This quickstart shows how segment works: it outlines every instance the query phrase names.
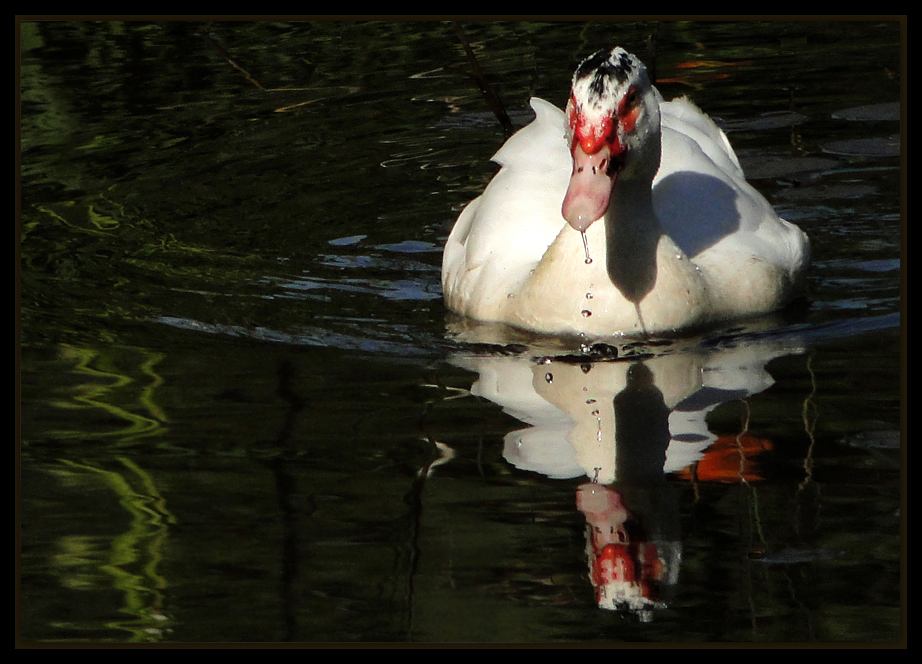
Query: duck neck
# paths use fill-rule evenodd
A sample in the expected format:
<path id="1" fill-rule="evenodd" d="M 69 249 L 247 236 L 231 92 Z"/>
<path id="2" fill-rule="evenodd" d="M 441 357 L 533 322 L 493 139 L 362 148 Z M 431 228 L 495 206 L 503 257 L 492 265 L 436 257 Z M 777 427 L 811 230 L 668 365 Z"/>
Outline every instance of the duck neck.
<path id="1" fill-rule="evenodd" d="M 657 275 L 657 249 L 663 232 L 653 207 L 652 186 L 653 174 L 648 167 L 624 171 L 615 183 L 605 218 L 607 269 L 611 281 L 629 301 L 638 304 L 655 286 Z"/>

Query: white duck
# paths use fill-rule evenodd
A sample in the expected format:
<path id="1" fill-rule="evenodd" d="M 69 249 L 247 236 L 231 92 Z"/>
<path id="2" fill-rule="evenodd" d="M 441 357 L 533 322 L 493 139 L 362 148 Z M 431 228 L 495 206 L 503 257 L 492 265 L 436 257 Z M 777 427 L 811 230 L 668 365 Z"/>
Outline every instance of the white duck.
<path id="1" fill-rule="evenodd" d="M 566 114 L 542 99 L 530 100 L 537 119 L 511 137 L 493 157 L 502 167 L 482 194 L 462 211 L 446 243 L 441 280 L 448 309 L 481 321 L 493 321 L 540 332 L 601 337 L 670 331 L 723 319 L 764 313 L 779 309 L 795 295 L 809 263 L 809 240 L 799 228 L 779 218 L 765 199 L 749 185 L 723 131 L 685 97 L 665 103 L 638 58 L 619 47 L 590 55 L 576 70 Z"/>

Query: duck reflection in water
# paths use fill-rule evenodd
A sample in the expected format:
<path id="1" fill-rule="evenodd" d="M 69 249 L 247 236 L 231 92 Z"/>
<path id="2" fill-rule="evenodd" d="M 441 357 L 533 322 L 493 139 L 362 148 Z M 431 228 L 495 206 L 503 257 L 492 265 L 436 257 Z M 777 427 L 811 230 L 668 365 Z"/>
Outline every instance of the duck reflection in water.
<path id="1" fill-rule="evenodd" d="M 596 483 L 583 484 L 578 488 L 576 505 L 587 519 L 587 555 L 598 606 L 607 609 L 628 609 L 644 621 L 651 618 L 651 609 L 665 605 L 665 593 L 675 585 L 680 555 L 676 502 L 664 479 L 663 470 L 671 437 L 668 422 L 669 412 L 662 394 L 653 383 L 653 374 L 642 362 L 628 366 L 625 388 L 613 400 L 615 447 L 613 475 L 618 481 L 609 486 Z M 636 507 L 629 510 L 628 502 Z"/>
<path id="2" fill-rule="evenodd" d="M 667 605 L 678 581 L 681 562 L 681 540 L 678 503 L 667 475 L 671 474 L 686 478 L 710 447 L 722 447 L 705 422 L 708 413 L 722 403 L 747 397 L 768 388 L 773 382 L 764 365 L 775 357 L 800 352 L 800 348 L 780 344 L 738 341 L 731 348 L 678 350 L 609 361 L 583 361 L 579 358 L 518 356 L 485 354 L 458 356 L 454 362 L 479 374 L 470 392 L 499 404 L 505 412 L 530 426 L 505 435 L 504 458 L 514 466 L 558 479 L 587 478 L 577 489 L 575 503 L 586 519 L 586 548 L 590 579 L 600 608 L 627 611 L 642 621 L 652 620 L 655 610 Z M 736 459 L 737 481 L 745 477 L 748 461 Z"/>

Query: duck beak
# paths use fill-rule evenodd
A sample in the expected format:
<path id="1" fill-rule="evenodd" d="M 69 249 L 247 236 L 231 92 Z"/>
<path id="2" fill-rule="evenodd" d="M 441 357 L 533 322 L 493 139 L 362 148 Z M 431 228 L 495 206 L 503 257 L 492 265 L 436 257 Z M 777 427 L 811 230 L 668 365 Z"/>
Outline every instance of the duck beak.
<path id="1" fill-rule="evenodd" d="M 572 152 L 573 162 L 573 169 L 568 189 L 562 204 L 562 214 L 571 227 L 581 232 L 585 232 L 591 224 L 602 217 L 607 210 L 615 180 L 620 169 L 612 168 L 611 160 L 612 156 L 610 147 L 604 143 L 594 154 L 586 154 L 579 141 L 574 141 Z"/>

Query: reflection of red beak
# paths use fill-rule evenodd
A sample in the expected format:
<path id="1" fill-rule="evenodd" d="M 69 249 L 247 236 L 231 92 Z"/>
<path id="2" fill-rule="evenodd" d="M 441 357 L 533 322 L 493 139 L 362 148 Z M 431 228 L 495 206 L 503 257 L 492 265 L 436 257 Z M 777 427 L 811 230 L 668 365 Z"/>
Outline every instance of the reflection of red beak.
<path id="1" fill-rule="evenodd" d="M 605 546 L 598 552 L 594 562 L 593 571 L 597 585 L 609 584 L 614 582 L 623 583 L 632 583 L 637 582 L 634 562 L 628 550 L 628 545 L 613 543 Z"/>
<path id="2" fill-rule="evenodd" d="M 638 543 L 611 543 L 594 552 L 592 563 L 592 581 L 598 595 L 613 588 L 619 588 L 627 595 L 634 594 L 627 589 L 631 587 L 636 588 L 635 592 L 645 599 L 655 602 L 660 600 L 661 583 L 665 568 L 658 555 L 656 545 L 648 542 Z"/>

